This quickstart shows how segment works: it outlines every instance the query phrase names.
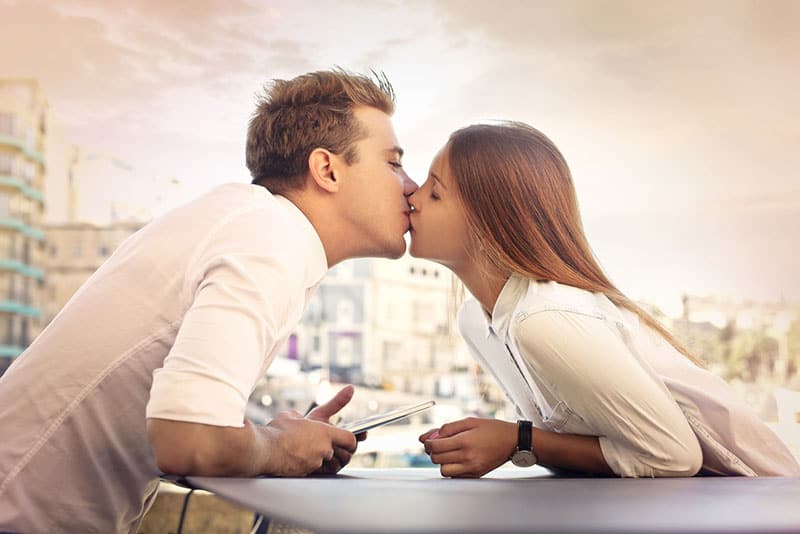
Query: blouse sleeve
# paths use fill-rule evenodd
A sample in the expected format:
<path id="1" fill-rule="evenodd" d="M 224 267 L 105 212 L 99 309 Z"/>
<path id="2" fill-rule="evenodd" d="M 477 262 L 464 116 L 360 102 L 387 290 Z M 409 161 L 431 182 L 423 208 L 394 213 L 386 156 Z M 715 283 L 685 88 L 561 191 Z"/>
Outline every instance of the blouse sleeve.
<path id="1" fill-rule="evenodd" d="M 554 393 L 573 413 L 577 414 L 598 438 L 602 452 L 610 468 L 619 476 L 640 477 L 693 476 L 702 466 L 702 454 L 699 443 L 680 408 L 663 383 L 648 373 L 635 358 L 612 325 L 601 319 L 572 312 L 545 311 L 531 315 L 520 322 L 516 331 L 518 347 L 528 366 L 547 383 Z"/>

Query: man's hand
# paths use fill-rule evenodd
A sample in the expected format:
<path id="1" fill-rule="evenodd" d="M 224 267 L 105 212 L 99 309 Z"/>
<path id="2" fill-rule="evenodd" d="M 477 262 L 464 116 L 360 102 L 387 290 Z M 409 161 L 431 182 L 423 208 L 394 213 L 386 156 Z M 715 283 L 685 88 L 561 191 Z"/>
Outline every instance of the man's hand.
<path id="1" fill-rule="evenodd" d="M 219 426 L 151 418 L 147 422 L 148 435 L 158 468 L 164 473 L 205 476 L 256 476 L 264 474 L 283 476 L 303 476 L 314 472 L 335 473 L 348 463 L 356 449 L 357 438 L 350 432 L 328 424 L 328 420 L 350 401 L 354 392 L 351 385 L 339 392 L 332 400 L 312 411 L 306 419 L 296 412 L 284 412 L 265 426 L 255 425 L 245 419 L 243 428 Z"/>
<path id="2" fill-rule="evenodd" d="M 472 417 L 443 425 L 440 429 L 433 429 L 421 435 L 419 439 L 425 446 L 425 452 L 429 454 L 433 463 L 439 464 L 442 476 L 451 477 L 480 477 L 498 467 L 507 461 L 516 449 L 518 432 L 516 424 L 498 420 Z"/>
<path id="3" fill-rule="evenodd" d="M 313 409 L 306 417 L 309 419 L 326 423 L 330 423 L 330 419 L 349 403 L 353 396 L 354 392 L 354 388 L 351 384 L 343 388 L 329 401 Z M 335 474 L 350 462 L 355 449 L 351 450 L 340 447 L 334 447 L 334 454 L 333 458 L 325 462 L 321 468 L 315 472 L 325 474 Z M 366 437 L 366 432 L 356 435 L 357 441 L 363 441 Z"/>
<path id="4" fill-rule="evenodd" d="M 282 412 L 263 428 L 268 434 L 269 444 L 268 449 L 269 453 L 267 473 L 279 476 L 303 476 L 315 472 L 335 473 L 348 461 L 356 449 L 356 438 L 352 433 L 320 421 L 305 418 L 297 412 Z"/>

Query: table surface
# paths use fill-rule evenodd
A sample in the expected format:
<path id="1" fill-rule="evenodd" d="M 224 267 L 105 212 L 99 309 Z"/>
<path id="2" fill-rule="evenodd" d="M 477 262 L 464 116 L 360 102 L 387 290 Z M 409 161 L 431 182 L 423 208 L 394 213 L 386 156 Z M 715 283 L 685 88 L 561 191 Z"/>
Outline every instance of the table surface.
<path id="1" fill-rule="evenodd" d="M 800 532 L 800 478 L 740 478 L 704 477 L 667 479 L 564 478 L 538 466 L 530 469 L 501 468 L 480 479 L 443 479 L 436 468 L 370 469 L 346 469 L 336 476 L 299 478 L 234 478 L 188 477 L 188 482 L 273 519 L 322 533 L 371 533 L 404 532 L 412 533 L 545 532 Z"/>

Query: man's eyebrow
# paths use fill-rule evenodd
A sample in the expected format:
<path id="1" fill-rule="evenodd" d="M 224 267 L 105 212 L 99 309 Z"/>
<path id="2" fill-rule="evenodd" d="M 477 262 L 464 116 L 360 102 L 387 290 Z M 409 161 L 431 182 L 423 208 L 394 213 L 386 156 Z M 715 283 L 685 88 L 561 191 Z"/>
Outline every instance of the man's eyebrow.
<path id="1" fill-rule="evenodd" d="M 446 190 L 447 188 L 443 183 L 439 176 L 432 172 L 430 172 L 430 176 L 444 189 Z"/>
<path id="2" fill-rule="evenodd" d="M 404 154 L 404 150 L 400 147 L 399 146 L 395 146 L 393 147 L 388 149 L 384 152 L 391 154 L 395 154 L 395 153 L 401 158 L 402 158 Z"/>

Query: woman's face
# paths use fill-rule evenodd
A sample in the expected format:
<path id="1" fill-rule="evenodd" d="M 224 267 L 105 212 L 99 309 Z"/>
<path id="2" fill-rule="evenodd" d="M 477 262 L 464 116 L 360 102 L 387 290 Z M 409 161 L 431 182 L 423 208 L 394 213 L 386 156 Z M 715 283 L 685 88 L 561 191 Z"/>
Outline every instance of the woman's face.
<path id="1" fill-rule="evenodd" d="M 411 242 L 409 251 L 412 256 L 432 260 L 452 268 L 469 261 L 467 252 L 468 234 L 465 214 L 447 161 L 447 144 L 437 154 L 432 162 L 427 180 L 408 200 L 414 209 L 410 215 L 411 228 L 410 232 Z"/>

